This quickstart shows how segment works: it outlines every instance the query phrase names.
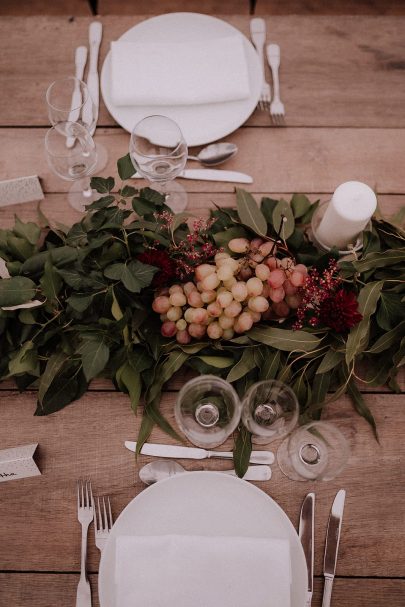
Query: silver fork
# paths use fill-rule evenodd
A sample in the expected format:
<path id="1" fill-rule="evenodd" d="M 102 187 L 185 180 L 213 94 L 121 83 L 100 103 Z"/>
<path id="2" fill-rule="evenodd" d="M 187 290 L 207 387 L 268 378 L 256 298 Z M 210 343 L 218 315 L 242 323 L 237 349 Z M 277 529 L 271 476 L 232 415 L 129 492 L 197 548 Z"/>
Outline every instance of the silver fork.
<path id="1" fill-rule="evenodd" d="M 91 598 L 91 591 L 89 582 L 86 573 L 87 543 L 88 528 L 93 519 L 93 498 L 91 486 L 91 482 L 79 480 L 77 488 L 77 498 L 78 520 L 82 526 L 81 549 L 81 571 L 80 578 L 77 589 L 76 603 L 76 607 L 91 607 L 92 603 Z"/>
<path id="2" fill-rule="evenodd" d="M 270 105 L 271 95 L 270 84 L 266 81 L 265 74 L 265 68 L 264 49 L 266 38 L 266 24 L 263 18 L 253 18 L 250 22 L 250 26 L 251 38 L 259 56 L 259 59 L 261 64 L 263 76 L 263 81 L 262 88 L 258 104 L 259 110 L 268 110 Z"/>
<path id="3" fill-rule="evenodd" d="M 98 496 L 94 509 L 94 522 L 95 542 L 98 549 L 102 552 L 105 544 L 113 525 L 113 520 L 109 496 L 100 498 Z"/>
<path id="4" fill-rule="evenodd" d="M 284 117 L 285 113 L 284 106 L 280 99 L 279 75 L 278 73 L 280 62 L 280 47 L 276 44 L 269 44 L 266 49 L 268 62 L 271 68 L 273 80 L 273 87 L 274 91 L 273 100 L 270 105 L 270 114 L 275 125 L 280 126 L 284 124 Z"/>

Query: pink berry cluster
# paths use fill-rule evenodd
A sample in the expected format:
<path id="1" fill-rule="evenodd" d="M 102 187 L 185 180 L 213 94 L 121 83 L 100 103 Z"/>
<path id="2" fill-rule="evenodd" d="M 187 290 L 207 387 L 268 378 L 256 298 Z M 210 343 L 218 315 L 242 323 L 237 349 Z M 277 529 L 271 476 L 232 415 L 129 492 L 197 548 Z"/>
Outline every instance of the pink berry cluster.
<path id="1" fill-rule="evenodd" d="M 192 338 L 201 339 L 206 335 L 212 339 L 231 339 L 235 334 L 240 334 L 250 330 L 254 323 L 264 320 L 285 318 L 301 304 L 300 291 L 306 280 L 307 268 L 301 264 L 296 265 L 291 258 L 276 259 L 274 242 L 257 239 L 250 241 L 244 238 L 235 238 L 228 243 L 228 249 L 239 257 L 221 251 L 215 255 L 213 264 L 204 263 L 197 266 L 194 275 L 194 282 L 190 281 L 184 284 L 176 284 L 158 291 L 152 304 L 153 310 L 159 314 L 162 322 L 161 332 L 164 337 L 175 337 L 180 344 L 188 344 Z"/>

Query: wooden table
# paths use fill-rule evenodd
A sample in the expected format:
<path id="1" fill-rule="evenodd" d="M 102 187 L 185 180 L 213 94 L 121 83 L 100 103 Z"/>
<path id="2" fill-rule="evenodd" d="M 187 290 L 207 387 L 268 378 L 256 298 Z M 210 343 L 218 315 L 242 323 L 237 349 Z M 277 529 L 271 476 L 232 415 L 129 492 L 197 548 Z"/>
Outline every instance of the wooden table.
<path id="1" fill-rule="evenodd" d="M 280 43 L 282 51 L 281 81 L 289 128 L 273 129 L 268 115 L 257 112 L 229 140 L 238 144 L 240 151 L 227 167 L 253 174 L 253 194 L 289 194 L 295 191 L 326 199 L 339 183 L 353 178 L 377 188 L 381 209 L 388 215 L 405 203 L 405 108 L 405 17 L 299 17 L 269 18 L 268 29 L 271 39 Z M 0 484 L 0 607 L 66 607 L 74 604 L 80 564 L 80 530 L 76 519 L 75 484 L 78 477 L 91 477 L 96 494 L 110 493 L 115 517 L 142 488 L 137 471 L 148 459 L 142 456 L 136 464 L 122 442 L 135 437 L 141 420 L 132 415 L 127 396 L 115 392 L 110 384 L 97 379 L 82 400 L 49 417 L 34 417 L 36 393 L 19 394 L 11 383 L 0 385 L 0 448 L 38 442 L 41 477 Z M 321 605 L 323 551 L 327 519 L 334 494 L 342 486 L 348 491 L 332 607 L 379 607 L 383 604 L 398 607 L 405 605 L 405 451 L 404 395 L 388 394 L 383 387 L 365 396 L 378 424 L 380 444 L 375 441 L 367 423 L 356 415 L 346 396 L 327 408 L 325 418 L 333 419 L 351 438 L 352 452 L 348 466 L 340 478 L 328 483 L 295 483 L 287 480 L 274 465 L 272 480 L 260 486 L 279 503 L 296 525 L 302 499 L 309 490 L 317 491 L 314 607 Z M 67 18 L 59 17 L 3 17 L 0 21 L 0 138 L 0 173 L 4 179 L 38 173 L 47 196 L 40 207 L 52 219 L 69 224 L 80 217 L 67 204 L 65 192 L 68 185 L 50 172 L 43 156 L 43 141 L 48 122 L 44 101 L 45 90 L 53 79 L 72 74 L 75 47 L 86 42 L 90 17 Z M 205 214 L 214 202 L 228 206 L 234 205 L 233 185 L 204 182 L 186 182 L 192 211 Z M 115 174 L 115 160 L 128 151 L 129 135 L 118 127 L 102 104 L 96 138 L 108 148 L 110 161 L 104 175 Z M 103 59 L 110 42 L 143 17 L 103 17 L 104 35 L 101 54 Z M 15 212 L 24 220 L 36 219 L 35 203 L 0 209 L 0 227 L 11 226 Z M 90 534 L 88 567 L 93 588 L 93 605 L 97 607 L 97 576 L 99 556 Z M 185 374 L 172 378 L 163 399 L 162 410 L 171 419 L 173 404 Z M 249 28 L 248 16 L 224 17 L 246 34 Z M 182 462 L 189 469 L 213 469 L 227 464 Z M 155 429 L 151 441 L 171 441 Z"/>

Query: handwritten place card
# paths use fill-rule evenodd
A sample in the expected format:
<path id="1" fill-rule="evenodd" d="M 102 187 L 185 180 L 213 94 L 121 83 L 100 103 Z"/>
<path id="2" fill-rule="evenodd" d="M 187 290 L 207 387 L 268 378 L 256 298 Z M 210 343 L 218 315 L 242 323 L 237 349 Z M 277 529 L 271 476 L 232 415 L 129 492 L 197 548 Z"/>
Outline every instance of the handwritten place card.
<path id="1" fill-rule="evenodd" d="M 33 456 L 38 444 L 36 443 L 8 449 L 0 450 L 0 482 L 41 475 L 41 473 L 34 461 Z"/>

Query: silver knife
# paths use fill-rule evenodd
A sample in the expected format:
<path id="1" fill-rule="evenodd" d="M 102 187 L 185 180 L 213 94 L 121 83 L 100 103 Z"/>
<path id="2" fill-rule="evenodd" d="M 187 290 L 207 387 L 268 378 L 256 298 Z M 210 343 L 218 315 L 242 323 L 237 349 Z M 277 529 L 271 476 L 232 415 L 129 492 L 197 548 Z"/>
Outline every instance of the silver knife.
<path id="1" fill-rule="evenodd" d="M 336 565 L 340 538 L 342 521 L 346 494 L 345 490 L 341 489 L 336 495 L 334 500 L 329 518 L 326 541 L 324 560 L 324 576 L 325 580 L 322 607 L 330 607 L 333 582 L 335 575 Z"/>
<path id="2" fill-rule="evenodd" d="M 309 493 L 304 499 L 301 509 L 299 525 L 299 536 L 304 552 L 307 564 L 308 578 L 308 586 L 306 603 L 306 607 L 311 607 L 313 591 L 314 554 L 314 519 L 315 497 L 315 493 Z"/>
<path id="3" fill-rule="evenodd" d="M 253 178 L 246 174 L 240 172 L 217 169 L 184 169 L 178 176 L 179 178 L 195 180 L 214 181 L 224 182 L 243 183 L 249 184 L 253 182 Z M 138 173 L 131 176 L 136 179 L 144 177 Z"/>
<path id="4" fill-rule="evenodd" d="M 212 451 L 208 451 L 204 449 L 169 445 L 145 443 L 141 450 L 141 454 L 146 455 L 162 457 L 192 459 L 220 458 L 225 459 L 233 459 L 233 452 Z M 274 463 L 274 454 L 270 451 L 252 451 L 249 462 L 257 464 L 270 464 Z M 125 447 L 131 451 L 136 451 L 136 442 L 130 441 L 125 441 Z"/>
<path id="5" fill-rule="evenodd" d="M 98 21 L 90 23 L 89 30 L 89 36 L 90 56 L 89 69 L 87 79 L 87 85 L 95 107 L 95 116 L 92 115 L 93 109 L 90 104 L 85 105 L 83 109 L 83 120 L 85 124 L 92 124 L 94 119 L 94 124 L 90 130 L 90 134 L 93 135 L 95 131 L 97 122 L 99 107 L 99 88 L 98 61 L 99 49 L 102 36 L 102 24 Z"/>

